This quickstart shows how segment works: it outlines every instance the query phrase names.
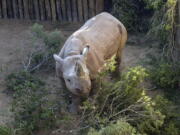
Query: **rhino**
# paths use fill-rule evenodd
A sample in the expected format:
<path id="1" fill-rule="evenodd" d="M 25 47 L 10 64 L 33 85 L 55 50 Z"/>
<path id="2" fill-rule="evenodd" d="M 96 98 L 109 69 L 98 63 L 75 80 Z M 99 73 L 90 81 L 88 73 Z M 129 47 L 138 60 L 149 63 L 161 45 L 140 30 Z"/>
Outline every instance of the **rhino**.
<path id="1" fill-rule="evenodd" d="M 55 54 L 53 55 L 56 62 L 56 73 L 59 78 L 63 79 L 67 88 L 72 94 L 72 103 L 70 108 L 71 112 L 76 112 L 79 105 L 82 97 L 87 97 L 91 90 L 91 81 L 97 76 L 99 72 L 101 72 L 106 61 L 108 59 L 115 55 L 116 55 L 116 60 L 119 66 L 120 65 L 121 59 L 122 51 L 125 45 L 127 38 L 127 32 L 125 27 L 120 21 L 110 14 L 106 12 L 103 12 L 90 19 L 79 29 L 72 34 L 66 41 L 61 50 L 59 54 Z"/>

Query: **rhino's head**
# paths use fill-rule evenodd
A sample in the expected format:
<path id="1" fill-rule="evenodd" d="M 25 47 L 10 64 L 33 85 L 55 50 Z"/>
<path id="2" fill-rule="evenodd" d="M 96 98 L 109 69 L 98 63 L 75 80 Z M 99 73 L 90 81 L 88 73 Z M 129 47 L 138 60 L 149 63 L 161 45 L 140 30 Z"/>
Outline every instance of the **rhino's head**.
<path id="1" fill-rule="evenodd" d="M 55 54 L 54 53 L 54 58 L 56 62 L 56 69 L 57 74 L 60 73 L 62 73 L 62 77 L 64 78 L 66 86 L 73 94 L 80 96 L 86 96 L 89 94 L 91 87 L 91 82 L 89 74 L 89 71 L 86 66 L 86 60 L 87 54 L 89 50 L 89 47 L 87 47 L 83 49 L 82 54 L 77 55 L 69 56 L 64 59 Z"/>

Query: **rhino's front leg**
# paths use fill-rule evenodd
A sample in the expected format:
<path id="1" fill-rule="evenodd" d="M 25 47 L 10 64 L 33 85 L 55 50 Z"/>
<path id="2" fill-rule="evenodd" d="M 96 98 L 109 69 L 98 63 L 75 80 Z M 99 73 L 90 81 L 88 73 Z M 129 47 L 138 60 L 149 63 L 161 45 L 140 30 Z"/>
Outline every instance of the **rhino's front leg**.
<path id="1" fill-rule="evenodd" d="M 80 108 L 81 98 L 75 95 L 72 95 L 72 102 L 69 107 L 69 111 L 74 114 L 77 114 L 79 112 Z"/>

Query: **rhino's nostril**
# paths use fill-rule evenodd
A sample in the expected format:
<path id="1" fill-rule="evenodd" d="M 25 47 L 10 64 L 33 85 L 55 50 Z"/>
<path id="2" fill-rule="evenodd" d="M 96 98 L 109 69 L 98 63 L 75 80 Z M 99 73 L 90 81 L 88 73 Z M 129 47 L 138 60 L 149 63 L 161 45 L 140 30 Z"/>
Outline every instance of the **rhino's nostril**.
<path id="1" fill-rule="evenodd" d="M 81 93 L 81 89 L 77 88 L 76 87 L 76 91 L 79 93 Z"/>

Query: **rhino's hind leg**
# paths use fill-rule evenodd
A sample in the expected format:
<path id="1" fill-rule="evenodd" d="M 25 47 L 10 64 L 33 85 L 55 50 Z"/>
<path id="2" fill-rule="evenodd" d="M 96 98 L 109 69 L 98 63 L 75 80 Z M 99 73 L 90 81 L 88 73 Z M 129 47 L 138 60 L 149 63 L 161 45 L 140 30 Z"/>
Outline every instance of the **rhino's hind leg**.
<path id="1" fill-rule="evenodd" d="M 115 59 L 116 63 L 115 67 L 116 66 L 115 70 L 114 75 L 118 77 L 122 74 L 119 73 L 121 73 L 121 69 L 122 55 L 122 49 L 118 49 Z"/>
<path id="2" fill-rule="evenodd" d="M 124 26 L 122 25 L 124 24 L 118 24 L 118 27 L 121 38 L 120 37 L 119 47 L 116 54 L 116 71 L 118 74 L 119 76 L 123 68 L 122 67 L 122 55 L 123 49 L 127 40 L 127 32 Z"/>

